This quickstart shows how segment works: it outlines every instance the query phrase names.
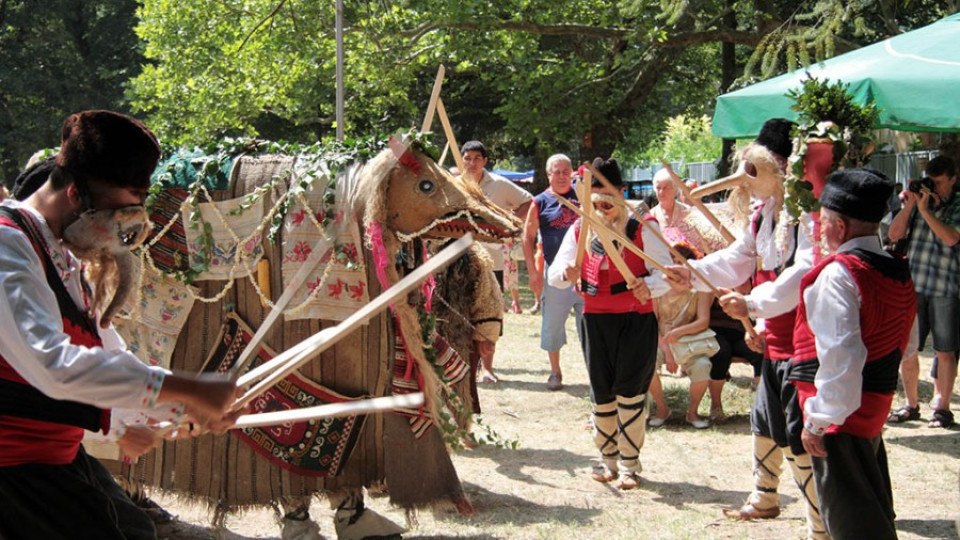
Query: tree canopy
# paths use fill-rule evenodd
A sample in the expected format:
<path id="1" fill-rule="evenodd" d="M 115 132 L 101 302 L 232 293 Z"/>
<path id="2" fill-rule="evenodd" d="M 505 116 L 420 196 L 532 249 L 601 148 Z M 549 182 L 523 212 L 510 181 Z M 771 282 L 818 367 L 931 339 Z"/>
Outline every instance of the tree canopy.
<path id="1" fill-rule="evenodd" d="M 345 3 L 346 136 L 357 137 L 419 126 L 439 63 L 448 67 L 443 96 L 459 141 L 481 139 L 494 151 L 494 159 L 527 155 L 539 171 L 547 154 L 566 151 L 575 161 L 615 152 L 637 155 L 661 137 L 667 119 L 683 113 L 694 117 L 711 113 L 714 97 L 736 78 L 744 83 L 932 21 L 957 8 L 956 1 L 824 0 L 794 2 L 783 0 L 571 0 L 381 0 Z M 17 125 L 49 134 L 67 112 L 95 104 L 133 110 L 164 138 L 175 143 L 200 143 L 232 134 L 302 142 L 330 139 L 334 134 L 335 56 L 334 3 L 299 0 L 144 0 L 137 13 L 140 20 L 133 35 L 132 0 L 55 0 L 57 10 L 37 10 L 27 1 L 0 0 L 3 51 L 20 47 L 14 57 L 1 59 L 0 97 L 19 108 L 4 108 L 1 127 Z M 79 35 L 121 45 L 84 56 L 69 31 L 50 31 L 72 25 Z M 0 143 L 6 172 L 13 157 L 24 159 L 5 128 Z M 10 65 L 24 74 L 16 85 L 8 77 Z M 65 14 L 88 13 L 81 26 Z M 43 78 L 49 66 L 61 66 L 61 74 Z M 114 27 L 99 31 L 96 20 Z M 22 147 L 38 140 L 27 136 Z"/>

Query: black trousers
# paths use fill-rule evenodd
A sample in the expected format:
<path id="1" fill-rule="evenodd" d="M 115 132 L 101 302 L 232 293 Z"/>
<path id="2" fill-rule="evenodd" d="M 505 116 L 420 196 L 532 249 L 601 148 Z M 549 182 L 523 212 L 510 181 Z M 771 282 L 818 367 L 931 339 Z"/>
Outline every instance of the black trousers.
<path id="1" fill-rule="evenodd" d="M 657 319 L 652 313 L 644 314 L 630 312 L 611 314 L 584 313 L 581 322 L 581 334 L 585 337 L 582 345 L 590 380 L 592 398 L 597 405 L 616 401 L 616 396 L 631 397 L 645 394 L 648 390 L 656 365 L 657 333 Z"/>
<path id="2" fill-rule="evenodd" d="M 792 362 L 788 360 L 774 361 L 765 358 L 762 364 L 760 381 L 751 411 L 751 427 L 753 432 L 773 440 L 781 447 L 790 446 L 795 455 L 806 454 L 800 438 L 803 427 L 803 415 L 798 400 L 796 387 L 786 379 Z"/>
<path id="3" fill-rule="evenodd" d="M 0 468 L 0 540 L 77 540 L 86 539 L 109 540 L 157 540 L 156 532 L 150 517 L 135 505 L 107 471 L 96 459 L 89 457 L 81 447 L 74 461 L 67 465 L 52 465 L 30 464 Z"/>
<path id="4" fill-rule="evenodd" d="M 843 433 L 824 436 L 824 446 L 827 452 L 827 458 L 812 458 L 815 484 L 819 498 L 821 515 L 828 533 L 835 540 L 897 540 L 891 486 L 884 444 L 881 437 L 867 439 Z"/>

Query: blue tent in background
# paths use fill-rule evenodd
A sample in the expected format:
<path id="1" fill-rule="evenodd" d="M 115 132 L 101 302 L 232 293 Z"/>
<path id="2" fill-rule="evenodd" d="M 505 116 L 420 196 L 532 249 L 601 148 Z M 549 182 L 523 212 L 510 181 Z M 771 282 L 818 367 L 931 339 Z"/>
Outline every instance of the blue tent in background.
<path id="1" fill-rule="evenodd" d="M 534 170 L 524 172 L 520 172 L 498 169 L 490 170 L 491 173 L 499 175 L 516 183 L 533 183 Z"/>

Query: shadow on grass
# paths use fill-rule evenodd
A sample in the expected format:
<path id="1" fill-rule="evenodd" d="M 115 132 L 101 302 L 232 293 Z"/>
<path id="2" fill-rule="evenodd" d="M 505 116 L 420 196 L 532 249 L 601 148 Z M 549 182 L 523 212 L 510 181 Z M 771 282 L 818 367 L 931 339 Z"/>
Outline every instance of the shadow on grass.
<path id="1" fill-rule="evenodd" d="M 715 504 L 721 507 L 734 509 L 742 505 L 749 495 L 748 491 L 732 490 L 717 490 L 702 485 L 685 482 L 656 482 L 642 477 L 641 489 L 645 491 L 655 493 L 654 501 L 671 506 L 679 510 L 684 509 L 687 505 L 698 504 Z M 780 497 L 781 507 L 796 502 L 796 498 L 785 494 L 781 492 Z M 749 470 L 744 473 L 749 475 Z"/>
<path id="2" fill-rule="evenodd" d="M 519 527 L 544 523 L 557 523 L 567 525 L 586 525 L 592 523 L 594 519 L 602 514 L 602 509 L 582 508 L 560 504 L 556 505 L 539 504 L 513 495 L 494 492 L 475 484 L 464 482 L 463 486 L 477 512 L 476 516 L 464 517 L 452 512 L 446 513 L 436 512 L 435 516 L 438 521 L 468 522 L 474 525 L 479 525 L 487 522 L 502 525 L 506 523 Z M 485 539 L 498 537 L 487 535 L 480 535 L 467 538 Z M 404 538 L 418 538 L 408 536 Z"/>
<path id="3" fill-rule="evenodd" d="M 227 529 L 218 530 L 210 527 L 197 525 L 181 521 L 175 519 L 168 523 L 162 524 L 157 526 L 157 537 L 162 539 L 177 540 L 252 540 L 256 538 L 268 540 L 280 540 L 280 536 L 260 537 L 262 536 L 250 537 L 237 534 Z"/>
<path id="4" fill-rule="evenodd" d="M 944 539 L 957 537 L 957 526 L 954 521 L 946 520 L 937 520 L 899 519 L 895 523 L 898 531 L 905 532 L 909 532 L 923 538 L 931 538 Z"/>
<path id="5" fill-rule="evenodd" d="M 540 481 L 534 475 L 526 473 L 522 469 L 541 470 L 546 469 L 566 472 L 572 477 L 582 474 L 582 468 L 591 462 L 589 458 L 582 455 L 565 450 L 555 449 L 520 448 L 512 450 L 504 450 L 491 446 L 485 445 L 477 448 L 471 452 L 465 452 L 458 455 L 467 458 L 480 458 L 489 459 L 497 463 L 496 472 L 508 478 L 532 485 L 540 485 L 551 488 L 557 487 L 554 483 Z"/>
<path id="6" fill-rule="evenodd" d="M 503 389 L 516 390 L 524 392 L 565 393 L 577 398 L 584 397 L 589 395 L 590 389 L 588 384 L 568 384 L 564 383 L 563 387 L 557 391 L 551 391 L 546 388 L 547 375 L 545 374 L 542 381 L 524 381 L 512 380 L 504 377 L 503 372 L 498 370 L 499 382 L 494 384 L 482 384 L 481 387 L 487 390 L 494 390 Z"/>
<path id="7" fill-rule="evenodd" d="M 899 428 L 915 430 L 910 435 L 900 436 L 894 431 L 888 431 L 884 438 L 885 444 L 902 446 L 917 451 L 930 454 L 941 454 L 947 456 L 956 456 L 960 451 L 960 440 L 957 436 L 960 426 L 956 425 L 948 429 L 940 428 L 928 428 L 925 423 L 916 423 L 916 428 L 912 425 Z"/>

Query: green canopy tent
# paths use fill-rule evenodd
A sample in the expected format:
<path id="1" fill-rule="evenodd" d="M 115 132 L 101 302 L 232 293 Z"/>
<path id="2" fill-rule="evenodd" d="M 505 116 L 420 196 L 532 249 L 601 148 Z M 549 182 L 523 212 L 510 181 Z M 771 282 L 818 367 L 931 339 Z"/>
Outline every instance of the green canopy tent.
<path id="1" fill-rule="evenodd" d="M 849 91 L 858 103 L 867 103 L 872 99 L 882 109 L 878 127 L 909 131 L 960 131 L 960 14 L 955 14 L 932 24 L 777 77 L 718 97 L 713 123 L 713 134 L 725 138 L 752 138 L 757 135 L 764 121 L 770 118 L 779 117 L 795 120 L 798 115 L 789 108 L 794 103 L 785 95 L 788 90 L 799 88 L 807 73 L 820 80 L 840 81 L 849 84 Z"/>

